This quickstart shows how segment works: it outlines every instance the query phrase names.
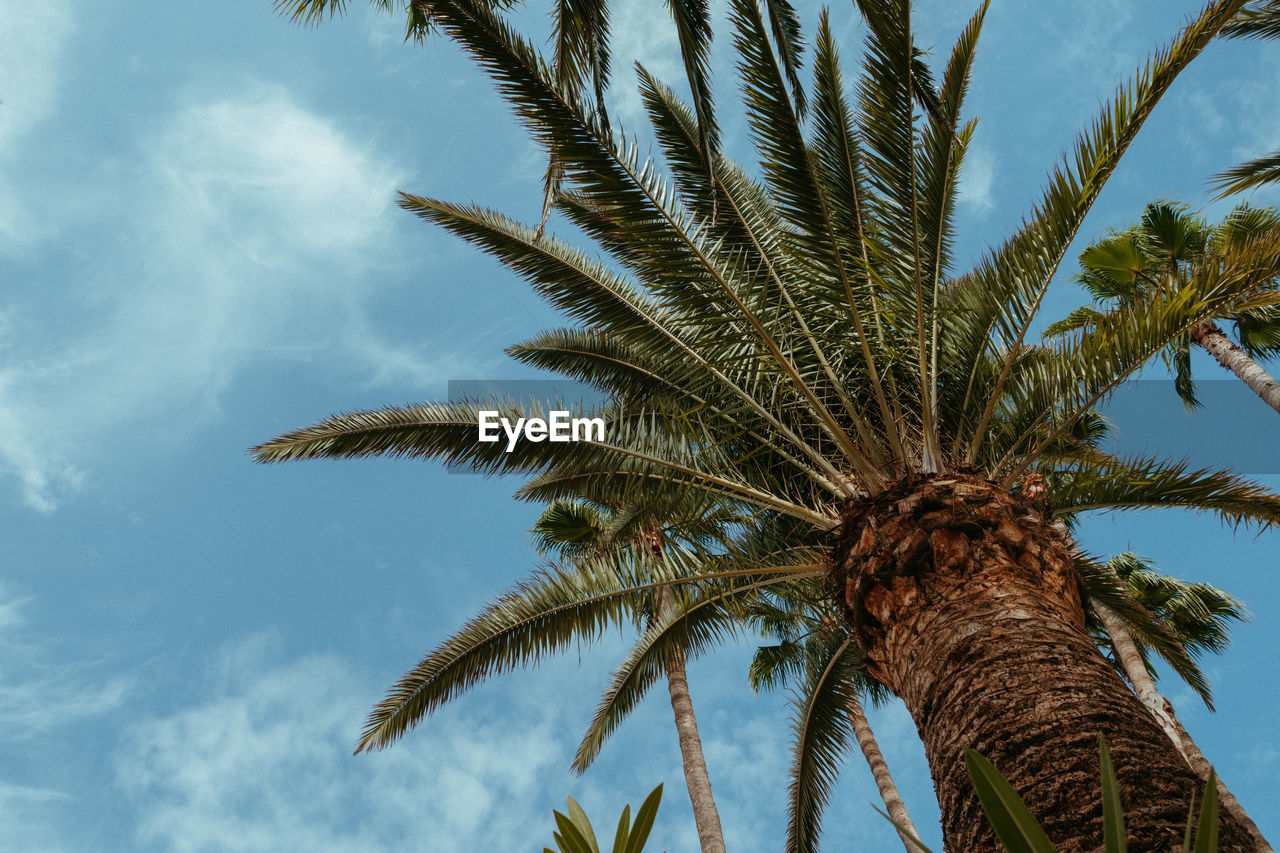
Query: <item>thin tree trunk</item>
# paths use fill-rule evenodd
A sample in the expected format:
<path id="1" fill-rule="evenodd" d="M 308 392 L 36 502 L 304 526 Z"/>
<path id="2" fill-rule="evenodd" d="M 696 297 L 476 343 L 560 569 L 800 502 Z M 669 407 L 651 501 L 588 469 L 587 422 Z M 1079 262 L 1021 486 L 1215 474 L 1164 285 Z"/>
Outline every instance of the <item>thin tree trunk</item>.
<path id="1" fill-rule="evenodd" d="M 871 771 L 888 814 L 894 822 L 907 853 L 923 853 L 922 849 L 910 838 L 919 838 L 919 834 L 910 817 L 876 741 L 863 707 L 855 694 L 850 697 L 847 712 L 858 744 Z"/>
<path id="2" fill-rule="evenodd" d="M 667 683 L 676 726 L 686 783 L 702 853 L 726 853 L 726 849 L 719 814 L 715 803 L 687 681 L 686 663 L 682 652 L 677 650 L 667 660 Z M 669 587 L 662 587 L 659 612 L 664 613 L 671 607 L 673 596 Z M 655 552 L 660 553 L 659 546 L 655 544 Z"/>
<path id="3" fill-rule="evenodd" d="M 1194 341 L 1201 346 L 1225 368 L 1235 374 L 1269 406 L 1280 413 L 1280 384 L 1238 346 L 1213 322 L 1201 326 L 1193 332 L 1192 336 Z"/>
<path id="4" fill-rule="evenodd" d="M 1060 850 L 1095 850 L 1102 846 L 1098 737 L 1105 734 L 1115 763 L 1132 853 L 1166 853 L 1181 844 L 1190 796 L 1203 785 L 1161 728 L 1098 651 L 1085 627 L 1084 592 L 1070 555 L 1068 540 L 1054 529 L 1047 505 L 1013 496 L 1000 487 L 972 475 L 910 476 L 872 497 L 848 504 L 837 537 L 830 580 L 866 658 L 868 671 L 904 701 L 922 738 L 939 800 L 945 846 L 954 853 L 994 853 L 1000 849 L 979 804 L 962 756 L 966 747 L 982 753 L 1007 777 Z M 1251 853 L 1256 845 L 1232 814 L 1222 815 L 1219 853 Z"/>
<path id="5" fill-rule="evenodd" d="M 1112 640 L 1119 661 L 1137 696 L 1157 720 L 1193 770 L 1207 784 L 1212 766 L 1177 719 L 1171 704 L 1158 690 L 1145 665 L 1138 649 L 1127 629 L 1117 615 L 1095 600 L 1093 606 Z M 1228 789 L 1221 776 L 1215 776 L 1221 808 L 1234 816 L 1253 839 L 1258 853 L 1274 853 L 1273 849 L 1238 801 Z"/>

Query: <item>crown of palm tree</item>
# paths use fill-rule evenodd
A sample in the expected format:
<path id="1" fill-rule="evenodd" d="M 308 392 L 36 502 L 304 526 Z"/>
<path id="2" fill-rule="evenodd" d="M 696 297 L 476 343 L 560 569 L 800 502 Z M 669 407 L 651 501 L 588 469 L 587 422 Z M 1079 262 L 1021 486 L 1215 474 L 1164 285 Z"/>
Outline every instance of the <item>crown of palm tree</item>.
<path id="1" fill-rule="evenodd" d="M 693 490 L 761 515 L 735 558 L 759 557 L 751 570 L 781 575 L 822 571 L 826 531 L 838 524 L 840 504 L 875 492 L 906 473 L 961 468 L 1013 487 L 1029 469 L 1050 478 L 1055 513 L 1067 518 L 1084 510 L 1181 506 L 1214 511 L 1230 524 L 1280 519 L 1280 497 L 1227 471 L 1193 471 L 1182 463 L 1110 456 L 1097 449 L 1098 422 L 1091 408 L 1185 330 L 1213 317 L 1276 304 L 1277 293 L 1262 287 L 1280 272 L 1280 241 L 1252 240 L 1221 263 L 1181 272 L 1157 294 L 1043 346 L 1025 343 L 1053 274 L 1095 196 L 1162 93 L 1241 4 L 1215 2 L 1137 74 L 1054 171 L 1044 197 L 1015 235 L 961 276 L 948 276 L 956 179 L 970 130 L 958 119 L 985 5 L 963 31 L 938 86 L 919 72 L 905 3 L 862 3 L 870 32 L 856 111 L 851 107 L 825 15 L 817 37 L 811 135 L 807 140 L 757 6 L 749 0 L 734 0 L 733 15 L 747 112 L 761 152 L 762 184 L 720 157 L 707 169 L 692 113 L 652 77 L 642 73 L 642 92 L 672 172 L 670 183 L 554 77 L 536 52 L 487 6 L 464 0 L 430 3 L 432 18 L 485 66 L 538 139 L 562 160 L 574 191 L 559 203 L 563 213 L 611 254 L 613 267 L 493 212 L 404 194 L 401 205 L 475 243 L 514 270 L 578 324 L 510 348 L 516 359 L 628 395 L 591 412 L 608 420 L 606 439 L 565 444 L 519 442 L 512 452 L 475 440 L 479 410 L 496 408 L 513 418 L 546 412 L 503 400 L 426 404 L 337 416 L 254 448 L 260 461 L 384 454 L 433 458 L 527 478 L 518 495 L 537 500 L 577 497 L 614 505 L 686 500 Z M 940 107 L 919 119 L 912 108 L 916 87 L 929 87 Z M 367 743 L 389 743 L 404 718 L 390 713 L 384 734 Z M 705 181 L 709 171 L 719 189 L 717 218 Z"/>
<path id="2" fill-rule="evenodd" d="M 1058 509 L 1168 503 L 1168 489 L 1143 489 L 1138 479 L 1179 486 L 1180 503 L 1202 498 L 1232 519 L 1269 518 L 1270 496 L 1231 477 L 1191 472 L 1155 461 L 1111 459 L 1084 440 L 1094 406 L 1171 341 L 1206 318 L 1274 304 L 1280 297 L 1261 287 L 1280 271 L 1280 239 L 1254 240 L 1222 263 L 1180 275 L 1159 294 L 1078 333 L 1036 347 L 1026 342 L 1051 279 L 1092 200 L 1161 94 L 1240 4 L 1216 2 L 1134 77 L 1053 173 L 1044 198 L 1015 235 L 963 275 L 949 276 L 956 180 L 971 126 L 958 123 L 983 9 L 961 35 L 936 93 L 942 115 L 915 116 L 913 90 L 936 86 L 917 72 L 905 3 L 863 3 L 870 31 L 857 111 L 851 110 L 825 17 L 818 31 L 811 139 L 807 140 L 755 3 L 735 0 L 733 12 L 747 114 L 761 151 L 762 185 L 722 158 L 710 170 L 721 192 L 714 220 L 692 114 L 647 74 L 641 87 L 672 171 L 671 183 L 554 78 L 535 51 L 486 6 L 458 0 L 430 4 L 434 19 L 486 67 L 535 135 L 563 162 L 572 191 L 558 204 L 566 216 L 609 252 L 613 267 L 493 212 L 405 194 L 401 205 L 479 245 L 521 275 L 578 324 L 511 348 L 516 359 L 633 396 L 600 409 L 610 425 L 605 442 L 521 444 L 512 453 L 474 441 L 478 409 L 496 407 L 515 417 L 540 411 L 499 401 L 424 405 L 339 416 L 257 448 L 260 460 L 386 453 L 434 457 L 488 471 L 531 474 L 521 494 L 534 499 L 595 490 L 613 499 L 695 488 L 822 528 L 836 523 L 841 502 L 876 492 L 905 473 L 963 467 L 1011 487 L 1033 467 L 1061 478 Z M 643 395 L 660 393 L 664 406 L 646 406 Z"/>

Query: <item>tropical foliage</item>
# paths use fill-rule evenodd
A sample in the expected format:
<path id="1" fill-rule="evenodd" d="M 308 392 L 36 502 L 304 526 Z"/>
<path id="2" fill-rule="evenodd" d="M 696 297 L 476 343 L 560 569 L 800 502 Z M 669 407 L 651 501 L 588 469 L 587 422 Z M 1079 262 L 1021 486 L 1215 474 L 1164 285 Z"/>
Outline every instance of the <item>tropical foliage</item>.
<path id="1" fill-rule="evenodd" d="M 1092 296 L 1096 305 L 1127 311 L 1140 302 L 1154 298 L 1168 284 L 1224 262 L 1224 257 L 1280 232 L 1280 210 L 1243 205 L 1236 208 L 1221 223 L 1211 226 L 1184 206 L 1166 202 L 1154 202 L 1144 210 L 1140 223 L 1093 244 L 1080 253 L 1081 270 L 1076 279 Z M 1190 346 L 1201 345 L 1248 383 L 1252 372 L 1263 382 L 1260 396 L 1272 404 L 1276 384 L 1254 360 L 1268 358 L 1280 353 L 1280 309 L 1272 305 L 1214 318 L 1232 322 L 1240 346 L 1229 341 L 1213 320 L 1200 325 L 1171 343 L 1161 355 L 1174 372 L 1176 390 L 1189 408 L 1200 406 L 1191 374 Z M 1104 315 L 1093 307 L 1082 307 L 1049 328 L 1048 334 L 1058 334 L 1093 325 Z M 1275 288 L 1280 282 L 1272 281 L 1265 286 Z"/>
<path id="2" fill-rule="evenodd" d="M 1178 644 L 1193 660 L 1205 653 L 1222 654 L 1230 645 L 1231 623 L 1247 621 L 1249 613 L 1244 604 L 1226 592 L 1207 583 L 1191 582 L 1159 572 L 1151 560 L 1130 552 L 1122 552 L 1107 560 L 1105 565 L 1131 592 L 1137 605 L 1148 612 L 1177 639 Z M 1139 629 L 1134 637 L 1147 670 L 1154 678 L 1156 671 L 1151 656 L 1151 645 Z M 1201 682 L 1188 672 L 1188 683 L 1212 709 L 1211 699 L 1200 690 Z M 1092 627 L 1100 647 L 1107 648 L 1111 643 L 1104 630 L 1095 623 Z"/>
<path id="3" fill-rule="evenodd" d="M 966 765 L 981 802 L 983 810 L 1003 848 L 1010 853 L 1056 853 L 1056 849 L 1016 791 L 991 763 L 975 750 L 967 750 L 965 756 Z M 1113 763 L 1104 736 L 1100 741 L 1101 800 L 1104 819 L 1103 853 L 1126 853 L 1127 843 L 1123 809 Z M 1181 849 L 1185 853 L 1218 853 L 1218 805 L 1212 777 L 1206 787 L 1198 818 L 1193 793 Z"/>
<path id="4" fill-rule="evenodd" d="M 557 849 L 544 848 L 543 853 L 602 853 L 589 819 L 580 806 L 572 797 L 567 797 L 567 815 L 557 811 L 553 812 L 557 828 L 554 834 Z M 661 798 L 663 785 L 659 784 L 646 798 L 637 812 L 634 824 L 630 818 L 630 805 L 625 806 L 618 822 L 611 853 L 642 853 L 654 823 Z"/>
<path id="5" fill-rule="evenodd" d="M 610 398 L 589 413 L 607 420 L 606 438 L 573 443 L 521 442 L 510 451 L 474 440 L 480 409 L 510 418 L 547 416 L 544 407 L 496 399 L 424 404 L 337 416 L 257 447 L 260 461 L 384 454 L 426 458 L 524 477 L 519 497 L 546 502 L 568 497 L 610 507 L 721 503 L 741 519 L 722 548 L 655 561 L 633 551 L 593 564 L 599 571 L 547 575 L 506 598 L 446 644 L 452 679 L 430 658 L 401 681 L 371 715 L 361 748 L 386 747 L 437 705 L 494 669 L 549 652 L 620 618 L 630 597 L 665 586 L 682 586 L 683 606 L 652 620 L 612 681 L 578 757 L 585 762 L 658 677 L 671 653 L 701 654 L 731 629 L 737 600 L 815 584 L 846 623 L 871 675 L 906 701 L 921 728 L 939 786 L 948 846 L 971 850 L 986 830 L 963 817 L 971 794 L 955 744 L 986 741 L 995 752 L 1047 741 L 1023 712 L 1042 690 L 1059 702 L 1073 677 L 1092 703 L 1052 724 L 1054 760 L 1079 768 L 1094 760 L 1075 724 L 1095 719 L 1115 741 L 1121 785 L 1161 784 L 1137 819 L 1149 837 L 1172 840 L 1177 788 L 1194 778 L 1112 671 L 1084 631 L 1082 586 L 1122 608 L 1129 597 L 1079 559 L 1061 525 L 1087 511 L 1179 507 L 1213 512 L 1232 525 L 1280 521 L 1280 497 L 1227 471 L 1199 471 L 1161 458 L 1119 458 L 1101 451 L 1097 406 L 1156 355 L 1213 318 L 1269 309 L 1280 301 L 1270 283 L 1280 272 L 1280 237 L 1261 235 L 1214 263 L 1181 271 L 1155 293 L 1044 343 L 1030 342 L 1046 292 L 1096 197 L 1164 92 L 1244 5 L 1243 0 L 1213 1 L 1129 80 L 1051 172 L 1043 197 L 1010 238 L 964 272 L 953 268 L 957 179 L 975 124 L 962 111 L 986 5 L 977 11 L 936 74 L 915 43 L 907 2 L 859 1 L 867 35 L 860 80 L 851 94 L 826 14 L 816 30 L 811 89 L 802 99 L 789 71 L 798 39 L 780 38 L 756 0 L 731 0 L 730 13 L 744 106 L 760 161 L 751 172 L 706 148 L 706 118 L 641 68 L 641 92 L 668 171 L 651 162 L 490 5 L 472 0 L 429 0 L 415 5 L 486 70 L 558 170 L 555 209 L 607 256 L 602 259 L 491 210 L 404 194 L 402 206 L 483 249 L 524 279 L 574 323 L 510 348 L 516 360 L 596 385 Z M 1074 776 L 1037 765 L 1018 780 L 1042 819 L 1088 838 L 1102 819 L 1061 811 L 1072 796 L 1048 788 Z M 1015 598 L 1045 618 L 1007 624 L 985 595 Z M 499 622 L 510 627 L 487 664 L 465 665 Z M 942 666 L 982 636 L 1002 636 L 956 672 Z M 934 701 L 974 708 L 968 716 L 923 712 Z"/>
<path id="6" fill-rule="evenodd" d="M 1231 168 L 1214 177 L 1214 182 L 1221 197 L 1280 182 L 1280 150 L 1271 153 Z M 1276 0 L 1258 0 L 1246 7 L 1224 31 L 1226 37 L 1271 40 L 1280 39 L 1280 2 Z"/>

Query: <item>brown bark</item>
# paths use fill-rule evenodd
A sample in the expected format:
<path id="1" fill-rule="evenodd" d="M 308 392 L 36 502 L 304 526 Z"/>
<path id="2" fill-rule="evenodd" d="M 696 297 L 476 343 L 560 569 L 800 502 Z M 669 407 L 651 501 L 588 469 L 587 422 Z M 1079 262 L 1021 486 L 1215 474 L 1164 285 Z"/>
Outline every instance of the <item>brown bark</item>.
<path id="1" fill-rule="evenodd" d="M 1208 323 L 1197 328 L 1192 334 L 1193 340 L 1202 347 L 1225 368 L 1235 374 L 1268 405 L 1280 413 L 1280 384 L 1237 345 L 1214 323 Z"/>
<path id="2" fill-rule="evenodd" d="M 1207 784 L 1212 766 L 1177 719 L 1171 704 L 1157 689 L 1130 634 L 1118 616 L 1103 605 L 1095 601 L 1093 607 L 1111 638 L 1117 657 L 1137 696 L 1152 714 L 1202 782 Z M 1274 853 L 1273 849 L 1220 777 L 1215 775 L 1221 810 L 1231 813 L 1252 839 L 1257 853 Z"/>
<path id="3" fill-rule="evenodd" d="M 1064 538 L 1042 502 L 1017 497 L 972 475 L 908 476 L 872 498 L 849 503 L 838 535 L 830 581 L 866 657 L 869 672 L 904 700 L 922 738 L 939 800 L 946 849 L 958 853 L 999 850 L 965 769 L 963 750 L 969 746 L 986 756 L 1019 792 L 1060 851 L 1093 851 L 1102 845 L 1098 736 L 1106 735 L 1116 768 L 1133 853 L 1166 853 L 1180 845 L 1191 795 L 1201 784 L 1171 741 L 1098 651 L 1085 628 L 1084 595 Z M 1252 851 L 1254 846 L 1236 820 L 1223 816 L 1220 851 Z"/>
<path id="4" fill-rule="evenodd" d="M 847 711 L 856 740 L 871 771 L 888 814 L 899 829 L 899 835 L 908 853 L 923 853 L 923 849 L 910 839 L 919 838 L 919 834 L 911 819 L 877 743 L 860 701 L 855 694 L 850 699 Z"/>

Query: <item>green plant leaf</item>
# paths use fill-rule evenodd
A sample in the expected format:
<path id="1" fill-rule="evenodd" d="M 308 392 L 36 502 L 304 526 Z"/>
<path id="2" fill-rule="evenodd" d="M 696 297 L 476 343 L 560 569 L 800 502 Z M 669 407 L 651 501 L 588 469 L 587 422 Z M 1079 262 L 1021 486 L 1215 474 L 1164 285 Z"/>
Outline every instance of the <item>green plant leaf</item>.
<path id="1" fill-rule="evenodd" d="M 1191 799 L 1191 803 L 1189 807 L 1182 848 L 1185 852 L 1191 850 L 1192 846 L 1193 831 L 1195 812 L 1195 792 L 1193 789 Z"/>
<path id="2" fill-rule="evenodd" d="M 590 853 L 599 853 L 599 847 L 590 822 L 583 809 L 571 796 L 567 800 L 570 820 L 580 832 L 585 842 L 589 845 Z"/>
<path id="3" fill-rule="evenodd" d="M 1117 782 L 1105 736 L 1099 735 L 1102 794 L 1104 845 L 1105 853 L 1126 853 L 1127 849 L 1125 824 L 1122 804 L 1120 799 Z"/>
<path id="4" fill-rule="evenodd" d="M 591 846 L 581 832 L 568 817 L 557 811 L 553 813 L 559 832 L 556 837 L 563 853 L 592 853 Z"/>
<path id="5" fill-rule="evenodd" d="M 630 837 L 624 851 L 616 851 L 616 853 L 641 853 L 654 823 L 661 798 L 663 785 L 659 784 L 648 796 L 637 811 L 635 823 L 632 828 Z"/>
<path id="6" fill-rule="evenodd" d="M 615 837 L 613 848 L 614 853 L 621 853 L 625 851 L 630 831 L 630 807 L 628 803 L 624 808 L 620 817 Z"/>
<path id="7" fill-rule="evenodd" d="M 1219 823 L 1218 818 L 1218 798 L 1216 786 L 1216 772 L 1211 769 L 1204 796 L 1196 833 L 1195 845 L 1192 849 L 1192 853 L 1215 853 L 1218 849 Z"/>
<path id="8" fill-rule="evenodd" d="M 973 749 L 965 749 L 965 760 L 968 771 L 986 815 L 997 837 L 1009 853 L 1055 853 L 1055 849 L 1018 794 L 989 761 Z"/>
<path id="9" fill-rule="evenodd" d="M 893 825 L 900 835 L 904 835 L 908 839 L 923 853 L 932 853 L 932 851 L 919 840 L 916 836 L 905 829 L 895 821 L 884 811 L 873 805 L 873 809 L 885 819 Z"/>

